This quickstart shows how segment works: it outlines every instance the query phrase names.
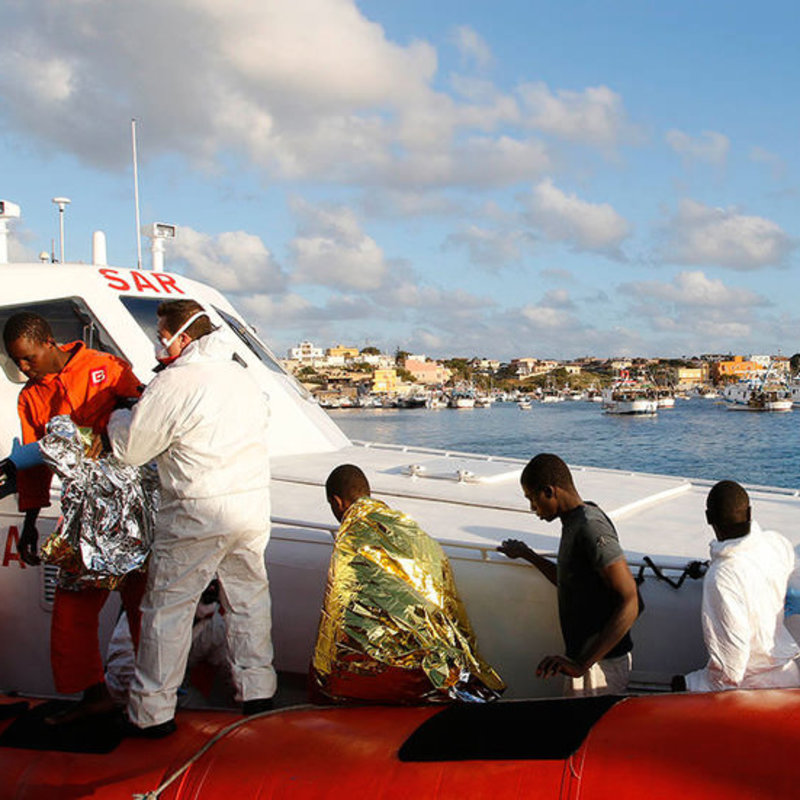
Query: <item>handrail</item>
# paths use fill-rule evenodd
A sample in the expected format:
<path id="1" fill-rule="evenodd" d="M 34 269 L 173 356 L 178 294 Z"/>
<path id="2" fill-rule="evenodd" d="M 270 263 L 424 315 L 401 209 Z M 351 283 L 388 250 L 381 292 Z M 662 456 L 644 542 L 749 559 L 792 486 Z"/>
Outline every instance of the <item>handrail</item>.
<path id="1" fill-rule="evenodd" d="M 483 545 L 478 543 L 446 542 L 439 540 L 439 544 L 444 548 L 467 551 L 478 551 L 481 555 L 481 559 L 471 559 L 459 554 L 452 556 L 458 560 L 479 561 L 520 566 L 530 566 L 523 560 L 503 559 L 496 549 L 496 545 L 490 544 Z M 338 526 L 322 523 L 279 517 L 271 517 L 272 525 L 321 531 L 333 534 L 338 530 Z M 314 540 L 290 535 L 282 534 L 275 537 L 281 541 L 332 547 L 332 542 L 325 540 Z M 652 559 L 648 556 L 636 559 L 628 559 L 628 563 L 631 568 L 640 568 L 653 565 Z M 676 565 L 664 564 L 660 570 L 681 573 L 686 568 L 686 564 Z M 543 557 L 553 560 L 557 559 L 557 552 L 551 551 L 544 552 L 536 551 Z"/>

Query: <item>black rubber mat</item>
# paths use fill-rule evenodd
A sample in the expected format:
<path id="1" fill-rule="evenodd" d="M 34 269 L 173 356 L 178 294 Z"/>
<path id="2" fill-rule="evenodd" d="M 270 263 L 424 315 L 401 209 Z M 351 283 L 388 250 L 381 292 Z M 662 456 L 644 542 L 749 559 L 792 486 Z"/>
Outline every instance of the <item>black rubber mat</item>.
<path id="1" fill-rule="evenodd" d="M 95 716 L 75 723 L 54 726 L 46 724 L 43 720 L 48 716 L 74 704 L 69 701 L 56 700 L 39 705 L 17 717 L 0 736 L 0 747 L 67 752 L 104 754 L 112 751 L 118 746 L 122 737 L 119 712 Z"/>
<path id="2" fill-rule="evenodd" d="M 614 695 L 584 698 L 504 702 L 485 704 L 453 704 L 424 723 L 405 741 L 398 754 L 401 761 L 414 762 L 477 760 L 546 760 L 566 758 L 578 749 L 593 726 L 609 709 L 624 697 Z"/>

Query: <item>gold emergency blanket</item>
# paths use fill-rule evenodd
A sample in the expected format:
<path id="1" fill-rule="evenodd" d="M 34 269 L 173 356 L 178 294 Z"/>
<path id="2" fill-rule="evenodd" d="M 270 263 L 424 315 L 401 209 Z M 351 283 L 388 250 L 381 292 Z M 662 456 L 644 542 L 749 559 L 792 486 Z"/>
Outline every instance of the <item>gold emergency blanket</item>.
<path id="1" fill-rule="evenodd" d="M 349 508 L 336 535 L 317 640 L 312 663 L 318 682 L 324 683 L 327 676 L 345 673 L 376 674 L 387 667 L 423 671 L 430 682 L 430 695 L 479 702 L 494 699 L 506 686 L 494 670 L 478 655 L 475 638 L 459 597 L 447 557 L 438 543 L 425 533 L 411 518 L 370 497 L 362 497 Z"/>

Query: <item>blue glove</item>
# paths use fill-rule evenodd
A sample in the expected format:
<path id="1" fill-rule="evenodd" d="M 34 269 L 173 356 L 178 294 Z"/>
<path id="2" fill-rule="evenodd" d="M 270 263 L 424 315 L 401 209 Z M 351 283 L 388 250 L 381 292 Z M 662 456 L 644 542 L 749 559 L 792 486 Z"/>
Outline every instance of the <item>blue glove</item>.
<path id="1" fill-rule="evenodd" d="M 44 463 L 39 447 L 38 442 L 34 442 L 27 445 L 22 445 L 16 437 L 12 444 L 12 451 L 8 458 L 16 467 L 19 470 L 27 469 Z"/>
<path id="2" fill-rule="evenodd" d="M 800 614 L 800 588 L 793 587 L 789 586 L 787 590 L 785 601 L 785 615 L 786 617 L 797 614 Z"/>

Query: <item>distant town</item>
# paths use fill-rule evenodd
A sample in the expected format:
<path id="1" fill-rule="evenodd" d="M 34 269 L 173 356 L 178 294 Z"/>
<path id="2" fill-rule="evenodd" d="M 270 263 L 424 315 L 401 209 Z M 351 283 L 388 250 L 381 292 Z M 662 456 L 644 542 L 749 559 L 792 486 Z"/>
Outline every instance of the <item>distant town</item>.
<path id="1" fill-rule="evenodd" d="M 679 392 L 710 390 L 739 380 L 766 378 L 784 383 L 800 369 L 800 356 L 709 354 L 677 358 L 600 358 L 588 356 L 568 361 L 534 357 L 518 357 L 506 362 L 481 357 L 432 359 L 423 354 L 398 350 L 392 354 L 382 353 L 376 346 L 360 348 L 338 344 L 324 349 L 309 341 L 304 341 L 289 350 L 281 364 L 324 404 L 335 406 L 362 397 L 403 398 L 443 390 L 454 391 L 466 387 L 475 392 L 488 393 L 541 394 L 545 392 L 597 392 L 619 380 L 643 380 Z"/>

